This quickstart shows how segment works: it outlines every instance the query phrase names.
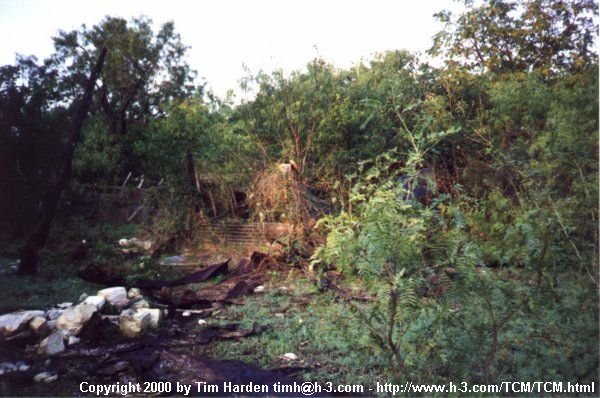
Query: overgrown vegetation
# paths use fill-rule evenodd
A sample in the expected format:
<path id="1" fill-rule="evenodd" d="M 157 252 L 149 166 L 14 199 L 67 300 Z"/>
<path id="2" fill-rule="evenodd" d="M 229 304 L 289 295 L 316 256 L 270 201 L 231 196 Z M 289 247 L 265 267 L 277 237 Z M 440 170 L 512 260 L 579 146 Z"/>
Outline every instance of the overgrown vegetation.
<path id="1" fill-rule="evenodd" d="M 263 299 L 269 304 L 251 303 L 227 315 L 246 323 L 260 314 L 273 330 L 233 350 L 222 342 L 212 352 L 228 357 L 256 351 L 260 341 L 269 343 L 257 363 L 272 366 L 266 357 L 306 348 L 331 376 L 350 381 L 387 377 L 418 382 L 464 381 L 482 383 L 523 380 L 554 380 L 598 383 L 598 293 L 599 289 L 598 236 L 598 58 L 595 45 L 598 8 L 596 1 L 499 0 L 476 3 L 466 0 L 467 13 L 455 17 L 444 11 L 437 15 L 448 27 L 435 38 L 431 52 L 446 62 L 437 68 L 402 50 L 379 54 L 371 61 L 343 71 L 317 58 L 289 76 L 280 71 L 248 77 L 244 84 L 255 89 L 256 98 L 234 105 L 192 85 L 194 73 L 184 61 L 185 49 L 171 22 L 155 32 L 145 17 L 130 22 L 110 16 L 94 27 L 61 33 L 55 40 L 56 54 L 41 64 L 29 57 L 0 68 L 0 165 L 5 174 L 7 198 L 0 209 L 13 241 L 26 237 L 47 179 L 54 174 L 73 106 L 69 105 L 102 45 L 108 46 L 107 62 L 74 162 L 73 192 L 120 184 L 129 173 L 153 182 L 145 203 L 152 213 L 141 229 L 161 242 L 194 241 L 199 219 L 241 218 L 290 222 L 306 227 L 286 241 L 287 258 L 317 280 L 332 272 L 347 275 L 375 299 L 371 302 L 333 301 L 333 293 L 312 291 L 311 301 L 291 323 L 273 319 L 266 306 L 290 307 L 289 297 L 270 292 Z M 78 242 L 85 235 L 94 235 L 92 263 L 121 257 L 104 253 L 122 231 L 68 231 L 59 224 L 53 236 Z M 58 260 L 49 255 L 41 267 L 46 274 Z M 286 176 L 279 171 L 280 162 L 295 166 Z M 56 256 L 69 256 L 64 246 Z M 9 286 L 14 279 L 2 276 Z"/>

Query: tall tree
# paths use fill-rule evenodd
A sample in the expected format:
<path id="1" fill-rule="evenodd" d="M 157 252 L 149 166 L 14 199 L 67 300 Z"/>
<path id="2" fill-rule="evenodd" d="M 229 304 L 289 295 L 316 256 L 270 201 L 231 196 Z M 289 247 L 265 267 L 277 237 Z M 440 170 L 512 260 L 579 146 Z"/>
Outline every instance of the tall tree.
<path id="1" fill-rule="evenodd" d="M 466 12 L 456 18 L 448 11 L 439 12 L 436 17 L 448 27 L 435 37 L 432 52 L 435 56 L 445 52 L 451 60 L 467 67 L 484 69 L 493 72 L 510 72 L 536 70 L 544 75 L 549 76 L 566 71 L 575 71 L 597 61 L 597 55 L 593 50 L 597 29 L 594 19 L 598 16 L 598 3 L 594 0 L 487 0 L 477 6 L 473 0 L 462 0 L 466 7 Z"/>
<path id="2" fill-rule="evenodd" d="M 68 32 L 62 31 L 54 39 L 56 52 L 52 60 L 66 72 L 65 87 L 67 93 L 77 94 L 80 89 L 79 84 L 103 47 L 111 48 L 111 52 L 107 55 L 106 64 L 97 83 L 100 95 L 94 109 L 102 111 L 110 133 L 114 136 L 125 135 L 131 125 L 147 121 L 149 117 L 159 116 L 163 114 L 163 104 L 173 99 L 186 97 L 193 89 L 194 73 L 184 59 L 188 47 L 182 44 L 180 37 L 175 31 L 173 22 L 167 22 L 154 34 L 151 20 L 142 16 L 128 23 L 125 19 L 114 17 L 107 17 L 98 24 L 90 28 L 83 25 L 81 29 Z"/>
<path id="3" fill-rule="evenodd" d="M 77 106 L 68 140 L 66 149 L 57 175 L 48 188 L 40 205 L 39 222 L 26 244 L 19 250 L 20 260 L 18 274 L 32 275 L 37 273 L 38 255 L 38 250 L 45 245 L 60 197 L 70 178 L 72 169 L 72 162 L 76 147 L 79 141 L 83 124 L 91 104 L 95 83 L 99 76 L 103 66 L 107 50 L 103 48 L 100 53 L 97 61 L 90 73 L 89 79 L 85 83 L 83 94 Z"/>

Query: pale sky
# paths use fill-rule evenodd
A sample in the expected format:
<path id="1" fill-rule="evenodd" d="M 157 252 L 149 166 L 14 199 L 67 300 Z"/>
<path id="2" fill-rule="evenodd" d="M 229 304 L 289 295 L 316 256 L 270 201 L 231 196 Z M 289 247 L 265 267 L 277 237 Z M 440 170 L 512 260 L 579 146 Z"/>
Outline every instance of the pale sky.
<path id="1" fill-rule="evenodd" d="M 174 0 L 0 0 L 0 65 L 14 63 L 15 53 L 35 55 L 41 60 L 53 51 L 51 38 L 60 30 L 78 29 L 83 22 L 90 27 L 107 15 L 129 18 L 145 15 L 153 20 L 155 28 L 169 20 L 174 20 L 176 31 L 181 34 L 183 43 L 190 46 L 188 61 L 218 96 L 224 97 L 228 89 L 239 90 L 239 80 L 246 75 L 243 64 L 253 73 L 263 70 L 267 72 L 280 68 L 287 72 L 302 69 L 314 57 L 319 56 L 341 68 L 347 68 L 379 52 L 396 49 L 406 49 L 416 52 L 423 52 L 431 46 L 432 36 L 443 27 L 432 18 L 434 13 L 447 8 L 457 9 L 458 5 L 450 0 L 371 0 L 367 1 L 307 0 L 186 1 Z"/>

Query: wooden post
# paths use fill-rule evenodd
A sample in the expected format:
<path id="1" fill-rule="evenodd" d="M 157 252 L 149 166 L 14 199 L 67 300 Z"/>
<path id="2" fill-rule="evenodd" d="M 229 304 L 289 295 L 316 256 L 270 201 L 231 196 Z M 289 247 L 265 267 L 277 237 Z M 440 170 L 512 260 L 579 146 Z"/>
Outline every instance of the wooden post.
<path id="1" fill-rule="evenodd" d="M 25 245 L 19 249 L 20 261 L 18 275 L 36 275 L 38 266 L 38 252 L 46 243 L 60 197 L 70 178 L 72 170 L 72 163 L 75 150 L 80 138 L 82 127 L 92 101 L 92 96 L 95 84 L 99 76 L 103 66 L 107 50 L 103 48 L 95 65 L 84 87 L 84 93 L 79 103 L 74 117 L 71 131 L 68 138 L 67 148 L 61 160 L 61 164 L 57 176 L 50 184 L 40 204 L 38 219 L 39 221 L 35 227 L 34 231 Z"/>

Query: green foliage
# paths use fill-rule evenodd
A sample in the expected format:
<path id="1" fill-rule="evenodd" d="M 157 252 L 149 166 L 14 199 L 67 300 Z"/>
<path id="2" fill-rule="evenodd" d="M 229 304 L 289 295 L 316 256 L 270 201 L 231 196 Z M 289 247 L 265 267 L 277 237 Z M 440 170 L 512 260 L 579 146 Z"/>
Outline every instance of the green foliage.
<path id="1" fill-rule="evenodd" d="M 444 54 L 452 61 L 468 68 L 484 69 L 496 73 L 536 70 L 545 76 L 550 76 L 568 71 L 580 71 L 587 65 L 597 62 L 597 55 L 593 50 L 595 33 L 597 29 L 594 19 L 598 14 L 598 6 L 594 0 L 575 0 L 567 1 L 545 0 L 501 0 L 478 2 L 471 0 L 462 0 L 467 10 L 456 18 L 448 11 L 443 11 L 435 15 L 447 28 L 435 37 L 432 53 L 437 55 Z"/>

